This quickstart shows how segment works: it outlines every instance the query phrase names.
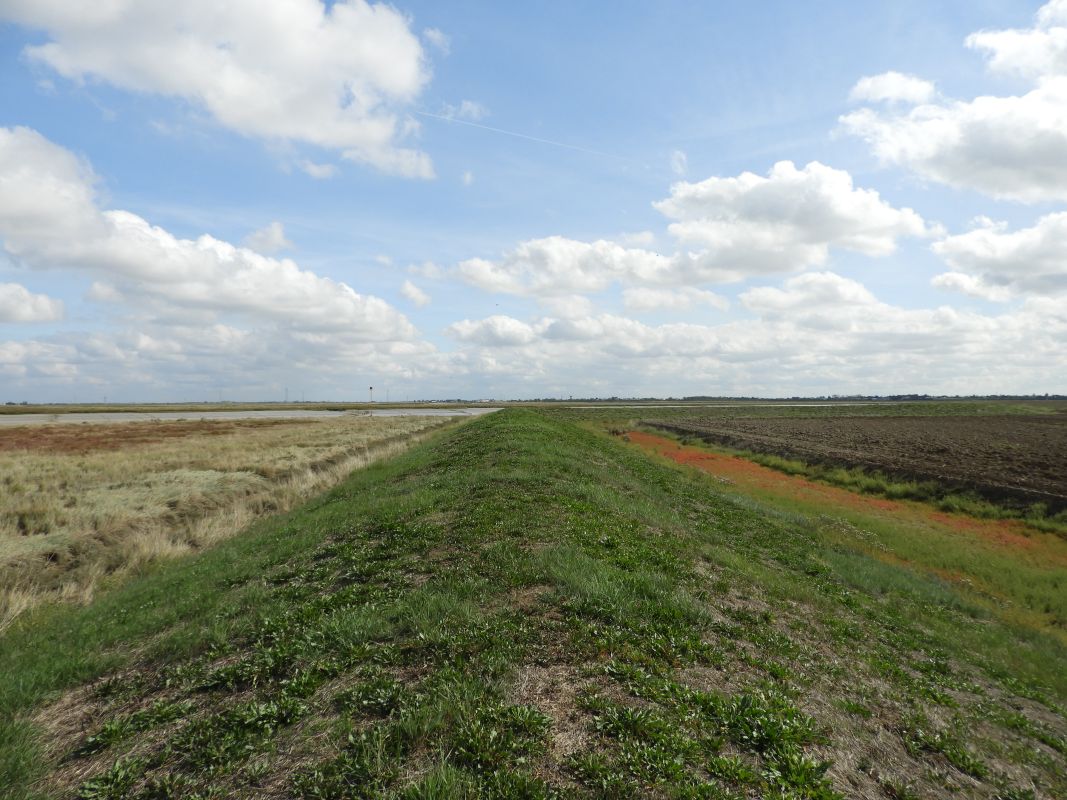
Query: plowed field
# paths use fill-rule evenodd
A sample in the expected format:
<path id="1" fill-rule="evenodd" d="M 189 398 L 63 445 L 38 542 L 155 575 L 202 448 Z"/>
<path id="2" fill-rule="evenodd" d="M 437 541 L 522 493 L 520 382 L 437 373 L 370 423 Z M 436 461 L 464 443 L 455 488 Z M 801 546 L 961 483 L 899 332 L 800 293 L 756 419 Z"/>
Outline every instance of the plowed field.
<path id="1" fill-rule="evenodd" d="M 646 422 L 651 426 L 735 448 L 799 459 L 807 462 L 865 468 L 901 478 L 936 481 L 946 486 L 970 489 L 990 499 L 1015 504 L 1044 502 L 1052 512 L 1067 508 L 1067 416 L 1006 416 L 894 417 L 700 419 Z"/>

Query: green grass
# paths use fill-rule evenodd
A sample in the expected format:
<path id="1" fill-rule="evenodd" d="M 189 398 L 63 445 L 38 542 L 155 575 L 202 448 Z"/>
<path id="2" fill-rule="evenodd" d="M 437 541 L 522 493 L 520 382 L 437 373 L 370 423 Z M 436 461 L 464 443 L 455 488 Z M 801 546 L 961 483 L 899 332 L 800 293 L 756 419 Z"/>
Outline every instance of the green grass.
<path id="1" fill-rule="evenodd" d="M 1067 573 L 1061 566 L 1067 553 L 1062 533 L 1031 527 L 1006 531 L 1013 540 L 1006 545 L 998 541 L 995 532 L 988 536 L 959 530 L 941 522 L 928 503 L 897 505 L 892 511 L 856 504 L 840 503 L 787 481 L 769 484 L 760 480 L 744 483 L 744 475 L 723 491 L 734 495 L 738 501 L 778 516 L 783 522 L 805 528 L 820 538 L 827 549 L 826 558 L 845 579 L 873 593 L 907 588 L 941 603 L 969 609 L 978 614 L 994 614 L 1015 624 L 1037 628 L 1067 641 Z M 781 471 L 794 477 L 811 478 L 805 463 L 776 459 Z M 747 454 L 692 440 L 685 446 L 747 459 Z"/>
<path id="2" fill-rule="evenodd" d="M 1062 748 L 1067 680 L 1064 647 L 1052 638 L 1014 629 L 957 599 L 938 582 L 826 546 L 818 532 L 756 505 L 724 497 L 708 480 L 662 464 L 547 412 L 508 410 L 439 435 L 388 464 L 374 465 L 301 509 L 265 522 L 207 552 L 157 567 L 83 608 L 36 610 L 0 638 L 0 729 L 0 783 L 12 797 L 255 797 L 267 794 L 313 798 L 730 798 L 757 796 L 830 799 L 853 793 L 911 791 L 920 796 L 947 796 L 946 782 L 973 781 L 987 797 L 1026 791 L 1013 775 L 1028 774 L 1046 797 L 1067 792 Z M 877 736 L 894 742 L 899 763 L 888 772 L 865 766 L 855 749 Z M 70 715 L 72 706 L 94 722 L 71 735 L 49 721 Z"/>

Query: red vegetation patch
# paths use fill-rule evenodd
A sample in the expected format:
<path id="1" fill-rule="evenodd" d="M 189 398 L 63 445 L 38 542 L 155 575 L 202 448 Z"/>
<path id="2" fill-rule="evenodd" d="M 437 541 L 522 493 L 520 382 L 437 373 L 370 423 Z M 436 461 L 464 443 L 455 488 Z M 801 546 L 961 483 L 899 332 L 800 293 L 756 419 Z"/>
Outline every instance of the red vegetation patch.
<path id="1" fill-rule="evenodd" d="M 940 524 L 961 532 L 975 533 L 993 539 L 999 544 L 1009 547 L 1029 549 L 1033 548 L 1035 544 L 1033 539 L 1025 533 L 1026 527 L 1022 522 L 1015 520 L 998 520 L 992 521 L 972 518 L 956 514 L 933 511 L 928 516 Z"/>
<path id="2" fill-rule="evenodd" d="M 307 420 L 258 420 L 180 421 L 142 421 L 126 423 L 103 423 L 24 425 L 0 428 L 0 452 L 23 451 L 45 454 L 82 454 L 95 451 L 118 450 L 193 436 L 218 436 L 231 434 L 241 431 L 279 425 L 306 424 Z"/>

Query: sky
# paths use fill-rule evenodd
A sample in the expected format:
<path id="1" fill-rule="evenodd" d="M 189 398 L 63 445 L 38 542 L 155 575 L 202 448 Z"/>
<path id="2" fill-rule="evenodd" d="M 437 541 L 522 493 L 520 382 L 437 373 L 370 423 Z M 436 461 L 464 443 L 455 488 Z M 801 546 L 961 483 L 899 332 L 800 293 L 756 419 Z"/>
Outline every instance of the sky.
<path id="1" fill-rule="evenodd" d="M 1067 393 L 1067 1 L 973 0 L 793 3 L 616 2 L 497 3 L 336 0 L 184 0 L 0 0 L 0 402 L 335 400 L 387 399 Z"/>

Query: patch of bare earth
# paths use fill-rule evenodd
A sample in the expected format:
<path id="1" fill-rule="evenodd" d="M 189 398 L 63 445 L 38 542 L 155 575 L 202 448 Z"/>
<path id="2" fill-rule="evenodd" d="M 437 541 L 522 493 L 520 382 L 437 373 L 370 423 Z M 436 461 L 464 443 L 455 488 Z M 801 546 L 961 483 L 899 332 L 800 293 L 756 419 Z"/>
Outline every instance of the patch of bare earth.
<path id="1" fill-rule="evenodd" d="M 114 451 L 195 436 L 223 436 L 250 430 L 309 424 L 309 420 L 283 420 L 170 421 L 166 422 L 152 421 L 100 424 L 96 423 L 13 426 L 0 427 L 0 452 L 13 451 L 28 451 L 41 454 L 83 454 L 96 451 Z"/>

